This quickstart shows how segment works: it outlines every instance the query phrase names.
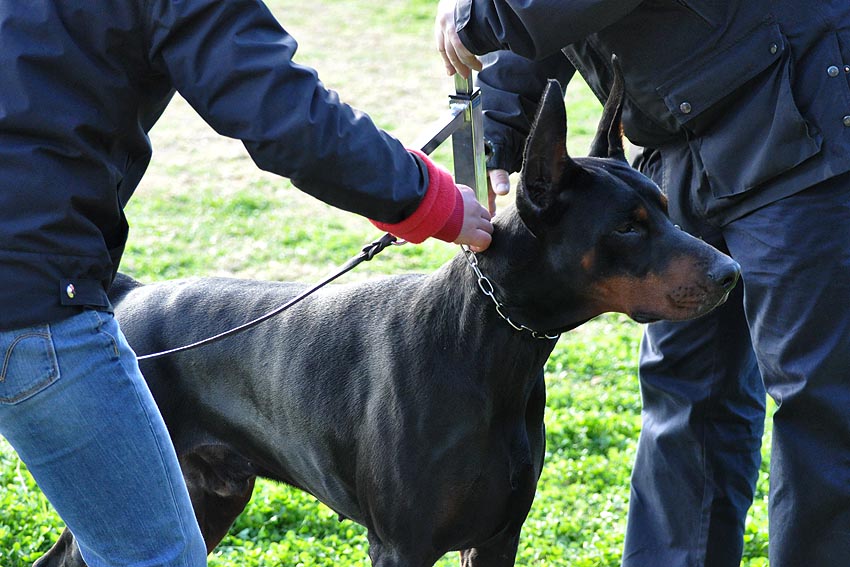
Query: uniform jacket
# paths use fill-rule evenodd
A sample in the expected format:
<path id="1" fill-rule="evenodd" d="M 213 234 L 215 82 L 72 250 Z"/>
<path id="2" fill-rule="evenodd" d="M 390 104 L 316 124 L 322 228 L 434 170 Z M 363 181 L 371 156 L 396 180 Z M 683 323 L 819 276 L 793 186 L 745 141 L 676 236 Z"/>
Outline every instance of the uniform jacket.
<path id="1" fill-rule="evenodd" d="M 135 189 L 152 156 L 147 133 L 177 90 L 218 133 L 241 140 L 258 167 L 290 178 L 301 189 L 333 205 L 388 223 L 400 222 L 415 210 L 429 183 L 423 162 L 409 154 L 398 141 L 377 129 L 368 117 L 344 104 L 320 83 L 315 72 L 291 61 L 297 47 L 260 0 L 0 0 L 0 330 L 60 319 L 86 306 L 108 310 L 107 289 L 118 266 L 128 231 L 122 208 Z"/>
<path id="2" fill-rule="evenodd" d="M 499 151 L 494 166 L 517 170 L 528 113 L 516 111 L 518 101 L 524 109 L 532 108 L 536 93 L 542 92 L 542 76 L 569 78 L 576 68 L 599 98 L 605 100 L 612 81 L 611 54 L 618 54 L 625 77 L 624 129 L 631 142 L 647 148 L 637 162 L 668 190 L 686 192 L 709 219 L 722 225 L 756 208 L 850 170 L 850 1 L 826 0 L 602 0 L 591 2 L 568 0 L 458 0 L 456 21 L 462 42 L 475 53 L 495 52 L 480 76 L 484 103 L 490 119 L 486 130 Z"/>

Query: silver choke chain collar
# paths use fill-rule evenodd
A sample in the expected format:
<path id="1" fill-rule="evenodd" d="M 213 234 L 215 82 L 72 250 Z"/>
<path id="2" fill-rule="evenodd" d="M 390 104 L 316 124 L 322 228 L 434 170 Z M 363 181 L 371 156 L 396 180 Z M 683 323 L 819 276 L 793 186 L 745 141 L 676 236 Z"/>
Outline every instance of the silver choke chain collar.
<path id="1" fill-rule="evenodd" d="M 530 328 L 522 324 L 515 323 L 504 311 L 504 306 L 495 296 L 495 290 L 491 281 L 481 272 L 476 255 L 468 246 L 462 245 L 461 247 L 464 253 L 464 257 L 476 276 L 478 285 L 482 292 L 491 299 L 494 304 L 497 314 L 511 326 L 514 330 L 529 332 L 533 338 L 547 340 L 553 340 L 560 338 L 560 333 L 554 335 L 537 331 Z"/>

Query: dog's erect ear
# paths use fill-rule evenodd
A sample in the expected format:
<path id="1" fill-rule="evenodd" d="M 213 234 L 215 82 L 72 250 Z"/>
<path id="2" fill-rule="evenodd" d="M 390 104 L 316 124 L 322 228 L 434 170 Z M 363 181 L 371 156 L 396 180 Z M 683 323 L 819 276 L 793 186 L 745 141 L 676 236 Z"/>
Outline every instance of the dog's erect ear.
<path id="1" fill-rule="evenodd" d="M 560 201 L 559 196 L 562 186 L 561 180 L 580 168 L 568 155 L 566 147 L 566 114 L 563 93 L 557 80 L 549 80 L 544 92 L 525 146 L 521 178 L 516 199 L 518 210 L 522 219 L 533 232 L 537 220 L 548 213 L 556 213 L 552 209 Z"/>
<path id="2" fill-rule="evenodd" d="M 619 61 L 616 55 L 612 55 L 612 65 L 614 76 L 612 87 L 604 107 L 603 112 L 596 135 L 592 143 L 589 155 L 595 157 L 615 158 L 626 161 L 623 143 L 622 119 L 624 92 L 624 81 Z"/>

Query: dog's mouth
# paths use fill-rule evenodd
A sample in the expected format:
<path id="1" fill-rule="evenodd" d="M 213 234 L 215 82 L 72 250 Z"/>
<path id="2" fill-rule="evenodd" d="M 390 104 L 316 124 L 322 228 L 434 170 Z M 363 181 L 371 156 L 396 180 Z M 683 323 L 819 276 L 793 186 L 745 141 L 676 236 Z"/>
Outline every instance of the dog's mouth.
<path id="1" fill-rule="evenodd" d="M 631 319 L 640 324 L 647 324 L 656 322 L 662 320 L 662 318 L 646 313 L 636 312 L 629 315 Z"/>
<path id="2" fill-rule="evenodd" d="M 660 313 L 647 310 L 640 310 L 629 313 L 629 317 L 639 324 L 648 324 L 663 320 L 676 321 L 683 321 L 697 318 L 706 314 L 725 303 L 731 292 L 731 288 L 718 296 L 713 297 L 707 294 L 699 299 L 692 297 L 686 300 L 679 299 L 678 301 L 672 296 L 666 297 L 672 310 L 667 313 Z"/>

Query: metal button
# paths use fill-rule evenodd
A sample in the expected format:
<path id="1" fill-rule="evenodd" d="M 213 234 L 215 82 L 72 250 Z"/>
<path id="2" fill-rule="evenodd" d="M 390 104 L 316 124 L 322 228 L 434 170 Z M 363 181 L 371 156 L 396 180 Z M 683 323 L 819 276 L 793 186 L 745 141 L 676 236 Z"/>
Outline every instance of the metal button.
<path id="1" fill-rule="evenodd" d="M 692 107 L 690 103 L 686 101 L 681 103 L 679 107 L 680 111 L 684 114 L 688 114 L 692 112 Z"/>
<path id="2" fill-rule="evenodd" d="M 771 54 L 776 54 L 778 51 L 778 46 L 776 43 L 772 43 L 769 49 Z"/>
<path id="3" fill-rule="evenodd" d="M 840 70 L 837 66 L 833 65 L 827 68 L 827 74 L 831 77 L 836 77 L 840 74 Z"/>
<path id="4" fill-rule="evenodd" d="M 76 293 L 75 286 L 71 283 L 70 282 L 66 288 L 66 293 L 69 298 L 72 299 L 75 297 Z"/>
<path id="5" fill-rule="evenodd" d="M 843 122 L 844 126 L 849 127 L 850 127 L 850 115 L 847 115 L 843 117 Z"/>
<path id="6" fill-rule="evenodd" d="M 850 65 L 845 65 L 844 68 L 845 73 L 850 73 Z"/>

